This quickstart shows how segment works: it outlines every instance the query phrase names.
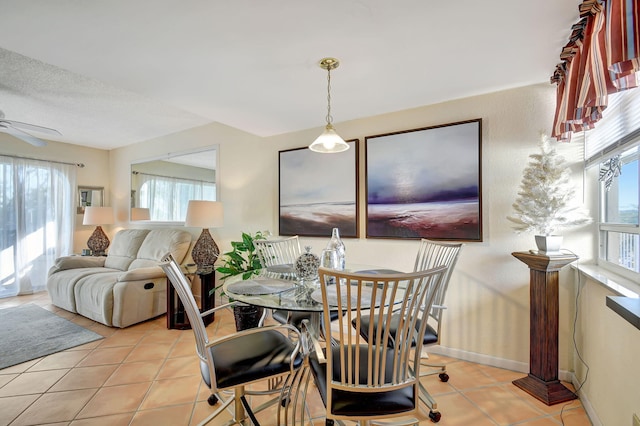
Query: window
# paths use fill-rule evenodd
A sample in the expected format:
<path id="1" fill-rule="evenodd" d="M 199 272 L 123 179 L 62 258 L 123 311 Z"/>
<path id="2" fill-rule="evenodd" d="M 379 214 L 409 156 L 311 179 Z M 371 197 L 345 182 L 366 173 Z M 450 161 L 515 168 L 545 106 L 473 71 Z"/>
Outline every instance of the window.
<path id="1" fill-rule="evenodd" d="M 621 153 L 620 161 L 621 165 L 621 173 L 612 183 L 608 191 L 602 183 L 600 238 L 600 257 L 603 261 L 636 273 L 640 273 L 640 257 L 639 208 L 639 173 L 640 167 L 639 154 L 640 150 L 639 145 Z"/>
<path id="2" fill-rule="evenodd" d="M 598 223 L 599 239 L 599 255 L 598 264 L 630 279 L 636 281 L 640 280 L 640 206 L 640 117 L 637 113 L 640 108 L 640 89 L 624 91 L 612 96 L 611 110 L 607 108 L 601 123 L 596 124 L 596 128 L 585 135 L 585 146 L 587 155 L 591 155 L 587 162 L 588 166 L 597 165 L 600 169 L 600 207 Z M 610 182 L 607 186 L 604 172 L 609 172 Z"/>

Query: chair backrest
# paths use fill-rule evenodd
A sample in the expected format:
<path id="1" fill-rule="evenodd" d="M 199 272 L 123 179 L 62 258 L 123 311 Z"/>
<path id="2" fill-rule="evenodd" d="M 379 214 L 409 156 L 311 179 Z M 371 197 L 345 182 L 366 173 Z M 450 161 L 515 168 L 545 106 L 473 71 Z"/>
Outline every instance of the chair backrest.
<path id="1" fill-rule="evenodd" d="M 296 260 L 301 254 L 301 249 L 298 236 L 288 237 L 290 238 L 262 240 L 255 240 L 254 245 L 261 264 L 264 268 L 279 265 L 295 265 Z"/>
<path id="2" fill-rule="evenodd" d="M 332 323 L 331 335 L 338 344 L 331 350 L 327 350 L 327 407 L 332 407 L 332 391 L 367 392 L 387 392 L 409 387 L 413 388 L 416 404 L 418 399 L 418 379 L 415 375 L 419 368 L 422 338 L 415 338 L 425 333 L 426 321 L 420 321 L 420 313 L 424 307 L 430 307 L 446 270 L 443 265 L 429 270 L 408 273 L 384 274 L 349 273 L 320 267 L 319 271 L 325 324 L 331 324 L 331 310 L 337 310 L 345 313 Z M 367 341 L 360 339 L 361 317 L 369 315 L 376 320 L 370 321 Z M 401 313 L 397 331 L 382 325 L 398 312 Z M 412 352 L 412 344 L 415 340 L 418 346 Z M 392 338 L 395 344 L 388 344 Z"/>
<path id="3" fill-rule="evenodd" d="M 193 295 L 189 281 L 182 271 L 179 265 L 170 253 L 162 258 L 160 266 L 164 271 L 168 278 L 171 284 L 175 289 L 188 317 L 191 328 L 195 336 L 197 353 L 202 363 L 207 364 L 209 377 L 203 377 L 207 383 L 210 383 L 213 389 L 215 386 L 215 370 L 213 367 L 213 359 L 211 358 L 210 351 L 206 350 L 206 346 L 209 342 L 209 340 L 204 323 L 197 304 Z"/>
<path id="4" fill-rule="evenodd" d="M 438 289 L 433 303 L 437 307 L 430 310 L 430 316 L 437 321 L 437 329 L 438 337 L 440 334 L 440 321 L 443 313 L 443 309 L 439 307 L 444 305 L 444 301 L 452 272 L 456 263 L 463 244 L 459 243 L 442 242 L 425 239 L 422 239 L 415 262 L 414 271 L 426 270 L 443 264 L 447 269 L 443 278 L 442 283 Z"/>

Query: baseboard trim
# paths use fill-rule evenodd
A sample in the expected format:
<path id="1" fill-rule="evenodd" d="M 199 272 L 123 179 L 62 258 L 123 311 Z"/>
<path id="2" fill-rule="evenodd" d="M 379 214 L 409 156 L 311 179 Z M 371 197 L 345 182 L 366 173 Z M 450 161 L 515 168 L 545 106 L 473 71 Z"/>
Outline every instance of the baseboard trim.
<path id="1" fill-rule="evenodd" d="M 588 417 L 590 421 L 592 426 L 603 426 L 603 423 L 599 419 L 594 409 L 589 400 L 583 392 L 577 392 L 579 398 Z M 571 382 L 576 389 L 578 389 L 580 385 L 580 382 L 577 378 L 573 372 L 570 373 L 571 378 Z"/>
<path id="2" fill-rule="evenodd" d="M 526 363 L 505 359 L 483 354 L 452 348 L 445 347 L 440 345 L 434 345 L 425 349 L 430 353 L 460 359 L 466 361 L 495 367 L 520 372 L 527 374 L 529 370 L 529 365 Z"/>

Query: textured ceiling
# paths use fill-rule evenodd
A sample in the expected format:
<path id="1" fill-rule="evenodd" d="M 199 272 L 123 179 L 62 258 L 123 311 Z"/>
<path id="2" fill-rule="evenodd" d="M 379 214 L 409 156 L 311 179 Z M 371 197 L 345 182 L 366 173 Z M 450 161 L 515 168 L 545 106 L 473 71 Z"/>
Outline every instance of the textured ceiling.
<path id="1" fill-rule="evenodd" d="M 342 63 L 332 74 L 332 111 L 338 132 L 340 122 L 489 92 L 549 81 L 572 26 L 578 19 L 578 0 L 468 0 L 446 1 L 420 0 L 330 0 L 319 2 L 292 0 L 135 0 L 91 1 L 61 0 L 0 0 L 0 108 L 8 119 L 54 128 L 62 133 L 58 141 L 109 149 L 134 143 L 216 121 L 263 137 L 323 125 L 326 112 L 326 73 L 316 65 L 321 58 L 334 55 Z"/>

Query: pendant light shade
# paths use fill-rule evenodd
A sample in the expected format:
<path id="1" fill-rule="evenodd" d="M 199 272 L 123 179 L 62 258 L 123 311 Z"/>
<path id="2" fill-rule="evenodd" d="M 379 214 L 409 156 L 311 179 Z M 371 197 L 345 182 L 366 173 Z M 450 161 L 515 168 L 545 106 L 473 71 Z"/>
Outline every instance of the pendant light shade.
<path id="1" fill-rule="evenodd" d="M 323 153 L 335 153 L 344 151 L 349 149 L 349 145 L 336 133 L 334 128 L 331 124 L 327 124 L 324 131 L 309 147 L 312 151 Z"/>
<path id="2" fill-rule="evenodd" d="M 331 70 L 337 68 L 339 65 L 339 61 L 334 58 L 325 58 L 320 61 L 319 66 L 327 71 L 328 75 L 327 82 L 327 109 L 326 124 L 324 132 L 309 146 L 310 150 L 321 153 L 338 153 L 349 149 L 349 145 L 337 134 L 332 124 L 331 107 Z"/>

